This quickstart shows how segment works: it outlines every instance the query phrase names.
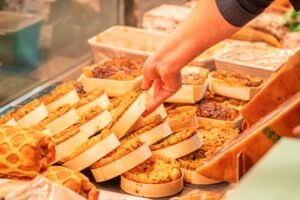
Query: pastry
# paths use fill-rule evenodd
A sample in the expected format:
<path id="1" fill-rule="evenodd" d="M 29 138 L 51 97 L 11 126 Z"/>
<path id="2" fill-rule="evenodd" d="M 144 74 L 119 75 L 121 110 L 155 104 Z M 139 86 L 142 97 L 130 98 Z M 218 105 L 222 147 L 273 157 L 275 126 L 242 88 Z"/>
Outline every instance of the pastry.
<path id="1" fill-rule="evenodd" d="M 19 120 L 35 109 L 40 106 L 42 102 L 40 100 L 36 99 L 32 101 L 19 108 L 12 112 L 12 114 L 13 118 L 17 121 Z"/>
<path id="2" fill-rule="evenodd" d="M 98 89 L 95 89 L 89 92 L 84 94 L 85 95 L 82 95 L 79 101 L 73 105 L 75 109 L 77 109 L 95 100 L 104 94 L 104 90 L 100 88 L 96 88 Z"/>
<path id="3" fill-rule="evenodd" d="M 3 126 L 3 124 L 0 128 L 0 177 L 4 178 L 25 179 L 30 179 L 35 177 L 40 172 L 44 170 L 50 163 L 54 161 L 55 157 L 55 146 L 53 141 L 46 135 L 38 131 L 29 128 L 19 127 Z"/>
<path id="4" fill-rule="evenodd" d="M 82 196 L 88 200 L 98 200 L 99 196 L 99 192 L 96 187 L 96 186 L 91 183 L 88 178 L 79 172 L 60 166 L 51 166 L 41 174 L 43 175 L 43 176 L 54 182 L 64 186 L 72 190 Z"/>
<path id="5" fill-rule="evenodd" d="M 69 93 L 75 88 L 71 87 L 64 85 L 59 85 L 61 86 L 57 86 L 51 93 L 44 96 L 39 99 L 46 105 L 46 106 L 52 103 L 62 97 Z"/>
<path id="6" fill-rule="evenodd" d="M 134 79 L 142 74 L 142 68 L 144 61 L 141 59 L 116 58 L 114 58 L 110 59 L 112 60 L 108 60 L 104 62 L 102 62 L 96 65 L 97 66 L 93 65 L 93 67 L 89 66 L 83 68 L 84 75 L 87 77 L 92 78 L 107 79 L 116 80 L 120 80 L 124 81 L 129 80 L 134 80 Z"/>
<path id="7" fill-rule="evenodd" d="M 247 103 L 247 101 L 240 100 L 226 97 L 216 94 L 213 93 L 209 91 L 208 90 L 205 94 L 204 99 L 201 100 L 201 102 L 212 102 L 226 106 L 226 107 L 240 109 L 246 105 Z"/>
<path id="8" fill-rule="evenodd" d="M 8 112 L 6 113 L 0 117 L 0 125 L 3 125 L 10 121 L 12 118 L 14 121 L 13 117 L 13 113 L 12 112 Z"/>
<path id="9" fill-rule="evenodd" d="M 83 86 L 81 82 L 75 81 L 69 81 L 65 82 L 59 85 L 54 89 L 59 90 L 66 90 L 66 88 L 73 89 L 75 89 L 79 96 L 82 97 L 84 94 L 85 96 L 86 91 L 85 91 Z"/>
<path id="10" fill-rule="evenodd" d="M 179 123 L 193 117 L 196 113 L 196 108 L 193 106 L 179 106 L 181 107 L 176 107 L 173 109 L 168 109 L 167 111 L 168 117 L 167 119 L 171 126 L 174 124 Z"/>

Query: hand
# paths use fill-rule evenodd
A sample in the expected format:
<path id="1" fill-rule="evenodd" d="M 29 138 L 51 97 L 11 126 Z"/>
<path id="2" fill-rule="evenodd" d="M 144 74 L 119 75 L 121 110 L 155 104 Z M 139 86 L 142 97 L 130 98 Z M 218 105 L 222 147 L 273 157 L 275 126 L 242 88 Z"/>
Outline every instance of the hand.
<path id="1" fill-rule="evenodd" d="M 296 126 L 293 130 L 293 133 L 296 137 L 300 137 L 300 125 Z"/>
<path id="2" fill-rule="evenodd" d="M 143 82 L 142 89 L 146 90 L 150 89 L 153 84 L 154 86 L 154 99 L 143 114 L 144 117 L 151 113 L 152 112 L 158 107 L 167 99 L 177 92 L 180 88 L 182 84 L 181 76 L 181 72 L 180 70 L 176 70 L 175 67 L 170 66 L 166 64 L 160 63 L 155 62 L 153 58 L 151 56 L 145 63 L 143 67 L 143 75 L 144 77 Z"/>

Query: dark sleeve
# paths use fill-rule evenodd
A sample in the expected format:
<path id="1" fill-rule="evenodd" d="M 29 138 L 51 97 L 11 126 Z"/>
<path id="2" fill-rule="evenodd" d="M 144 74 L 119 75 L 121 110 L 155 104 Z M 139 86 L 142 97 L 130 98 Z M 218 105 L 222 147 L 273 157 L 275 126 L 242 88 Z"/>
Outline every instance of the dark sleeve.
<path id="1" fill-rule="evenodd" d="M 227 21 L 234 26 L 239 27 L 243 26 L 245 24 L 251 20 L 259 14 L 273 2 L 273 0 L 216 0 L 217 7 L 224 18 Z"/>

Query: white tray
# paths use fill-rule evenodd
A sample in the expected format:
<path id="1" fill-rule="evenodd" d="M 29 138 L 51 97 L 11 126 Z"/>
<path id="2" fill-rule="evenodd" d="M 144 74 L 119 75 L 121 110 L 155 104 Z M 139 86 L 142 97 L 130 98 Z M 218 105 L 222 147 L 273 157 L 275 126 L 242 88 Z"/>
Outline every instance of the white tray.
<path id="1" fill-rule="evenodd" d="M 249 101 L 263 86 L 265 84 L 263 83 L 258 87 L 253 87 L 241 86 L 235 85 L 231 83 L 227 83 L 226 81 L 214 78 L 209 73 L 209 90 L 213 92 L 214 93 L 227 97 L 241 100 L 245 101 Z"/>
<path id="2" fill-rule="evenodd" d="M 159 150 L 153 151 L 153 155 L 158 156 L 163 156 L 163 157 L 176 159 L 186 155 L 198 149 L 202 146 L 203 141 L 201 136 L 200 133 L 198 133 L 193 136 L 181 142 L 171 146 Z"/>
<path id="3" fill-rule="evenodd" d="M 120 144 L 119 140 L 117 138 L 114 133 L 111 133 L 111 134 L 97 144 L 93 146 L 89 149 L 72 159 L 64 163 L 63 165 L 71 169 L 75 170 L 80 171 L 88 167 L 98 160 L 105 156 L 119 146 Z"/>
<path id="4" fill-rule="evenodd" d="M 108 105 L 109 107 L 110 102 L 108 97 L 106 93 L 102 94 L 101 96 L 85 105 L 81 106 L 82 107 L 77 108 L 77 112 L 81 115 L 86 111 L 93 107 L 98 106 L 102 108 L 103 109 L 107 109 Z"/>
<path id="5" fill-rule="evenodd" d="M 182 176 L 177 180 L 172 182 L 159 184 L 145 184 L 129 180 L 122 175 L 121 178 L 121 189 L 126 192 L 133 195 L 151 198 L 167 197 L 178 193 L 179 192 L 183 189 L 183 176 Z"/>
<path id="6" fill-rule="evenodd" d="M 48 116 L 48 111 L 43 103 L 40 104 L 42 105 L 40 105 L 32 111 L 17 121 L 16 120 L 17 125 L 26 126 L 24 127 L 29 127 L 33 126 L 37 124 Z M 10 120 L 9 122 L 12 124 L 14 124 L 14 122 Z"/>
<path id="7" fill-rule="evenodd" d="M 57 109 L 57 108 L 66 104 L 72 105 L 78 102 L 80 99 L 75 89 L 73 89 L 73 90 L 51 103 L 46 106 L 46 107 L 48 110 L 49 111 L 53 111 Z"/>
<path id="8" fill-rule="evenodd" d="M 111 129 L 116 135 L 118 138 L 122 138 L 134 124 L 143 113 L 146 110 L 147 106 L 152 99 L 152 97 L 149 93 L 145 92 L 143 92 L 136 100 L 125 112 L 120 118 L 113 126 Z"/>
<path id="9" fill-rule="evenodd" d="M 210 179 L 199 174 L 195 171 L 189 170 L 182 168 L 180 169 L 183 171 L 184 177 L 184 181 L 192 184 L 201 185 L 207 185 L 221 183 L 222 181 L 211 179 Z"/>
<path id="10" fill-rule="evenodd" d="M 74 108 L 73 108 L 68 111 L 68 112 L 54 120 L 45 126 L 45 127 L 49 129 L 52 134 L 55 135 L 65 129 L 69 127 L 78 121 L 80 117 Z"/>
<path id="11" fill-rule="evenodd" d="M 144 144 L 137 149 L 123 157 L 109 164 L 99 168 L 95 169 L 91 169 L 91 170 L 96 181 L 97 182 L 102 182 L 111 179 L 124 173 L 135 167 L 151 157 L 152 153 L 147 144 Z"/>

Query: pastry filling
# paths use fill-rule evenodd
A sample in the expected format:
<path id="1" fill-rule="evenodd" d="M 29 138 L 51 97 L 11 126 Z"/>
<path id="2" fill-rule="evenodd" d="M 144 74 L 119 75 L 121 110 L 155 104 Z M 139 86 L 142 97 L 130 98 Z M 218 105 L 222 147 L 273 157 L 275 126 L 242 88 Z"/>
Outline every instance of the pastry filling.
<path id="1" fill-rule="evenodd" d="M 180 107 L 175 107 L 177 108 L 167 110 L 168 117 L 168 121 L 170 124 L 179 123 L 187 120 L 194 116 L 196 112 L 196 108 L 193 106 L 182 106 Z"/>

